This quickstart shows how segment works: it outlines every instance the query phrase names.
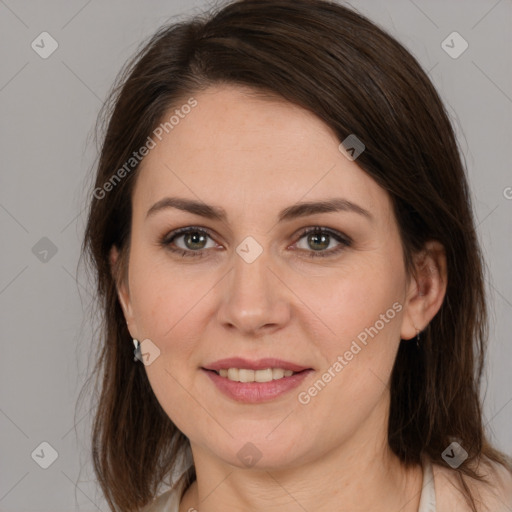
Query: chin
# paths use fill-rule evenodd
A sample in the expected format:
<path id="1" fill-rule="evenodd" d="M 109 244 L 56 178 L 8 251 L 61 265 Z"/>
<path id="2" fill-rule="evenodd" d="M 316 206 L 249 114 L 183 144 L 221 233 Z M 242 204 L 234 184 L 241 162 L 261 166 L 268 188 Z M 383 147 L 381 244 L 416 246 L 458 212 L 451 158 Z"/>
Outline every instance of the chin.
<path id="1" fill-rule="evenodd" d="M 284 431 L 282 436 L 275 435 L 270 439 L 265 437 L 265 432 L 271 432 L 271 430 L 263 430 L 250 436 L 247 432 L 240 436 L 234 435 L 235 440 L 229 440 L 229 446 L 227 446 L 217 454 L 220 458 L 225 458 L 227 453 L 232 453 L 231 457 L 226 462 L 238 468 L 245 469 L 269 470 L 284 469 L 295 466 L 298 460 L 304 461 L 304 446 L 301 445 L 301 436 L 295 437 Z M 297 447 L 302 447 L 299 453 Z M 212 451 L 218 451 L 218 444 L 217 449 Z"/>

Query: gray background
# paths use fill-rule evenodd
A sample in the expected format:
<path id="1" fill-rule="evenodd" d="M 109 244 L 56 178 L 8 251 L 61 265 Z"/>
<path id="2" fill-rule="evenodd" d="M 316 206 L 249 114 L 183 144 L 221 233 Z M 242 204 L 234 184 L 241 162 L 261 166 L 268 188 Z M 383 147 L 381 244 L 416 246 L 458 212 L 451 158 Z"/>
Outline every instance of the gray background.
<path id="1" fill-rule="evenodd" d="M 87 366 L 95 322 L 89 310 L 91 286 L 77 266 L 91 172 L 97 152 L 91 137 L 97 113 L 121 65 L 144 39 L 168 19 L 199 12 L 211 2 L 177 0 L 129 1 L 51 1 L 0 0 L 0 139 L 1 143 L 0 222 L 2 241 L 0 276 L 0 294 L 2 355 L 0 359 L 0 414 L 1 446 L 0 469 L 0 511 L 108 511 L 93 475 L 88 450 L 90 400 L 75 409 L 79 392 L 89 370 Z M 511 34 L 512 4 L 510 0 L 435 1 L 407 0 L 353 0 L 352 5 L 393 34 L 419 59 L 441 94 L 453 122 L 468 167 L 479 231 L 489 268 L 488 286 L 491 303 L 491 339 L 487 362 L 484 408 L 488 432 L 498 447 L 512 454 L 512 388 L 511 384 L 512 276 L 510 269 L 512 190 L 510 159 L 512 97 Z M 455 30 L 470 44 L 467 50 L 455 60 L 445 52 L 440 43 Z M 58 42 L 58 50 L 43 60 L 30 45 L 45 30 Z M 39 445 L 47 441 L 59 455 L 47 470 L 35 463 L 50 455 L 50 449 Z M 449 44 L 459 50 L 459 41 Z"/>

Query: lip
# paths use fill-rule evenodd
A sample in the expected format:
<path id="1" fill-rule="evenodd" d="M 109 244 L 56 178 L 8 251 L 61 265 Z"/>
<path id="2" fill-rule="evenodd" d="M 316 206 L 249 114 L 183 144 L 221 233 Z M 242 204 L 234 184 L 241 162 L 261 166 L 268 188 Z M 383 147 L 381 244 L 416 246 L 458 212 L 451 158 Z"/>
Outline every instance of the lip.
<path id="1" fill-rule="evenodd" d="M 238 357 L 233 357 L 216 361 L 203 366 L 203 369 L 217 371 L 221 369 L 237 368 L 242 369 L 263 370 L 269 368 L 279 368 L 296 372 L 301 372 L 312 368 L 279 359 L 273 358 L 265 358 L 253 361 Z"/>
<path id="2" fill-rule="evenodd" d="M 256 404 L 257 403 L 268 402 L 289 392 L 300 385 L 307 376 L 315 370 L 311 369 L 305 369 L 291 376 L 263 383 L 254 382 L 246 383 L 232 381 L 225 377 L 222 377 L 213 371 L 201 367 L 201 371 L 209 377 L 220 391 L 229 398 L 239 402 Z M 278 365 L 276 366 L 269 366 L 275 368 L 283 368 Z M 235 365 L 230 367 L 244 368 Z"/>

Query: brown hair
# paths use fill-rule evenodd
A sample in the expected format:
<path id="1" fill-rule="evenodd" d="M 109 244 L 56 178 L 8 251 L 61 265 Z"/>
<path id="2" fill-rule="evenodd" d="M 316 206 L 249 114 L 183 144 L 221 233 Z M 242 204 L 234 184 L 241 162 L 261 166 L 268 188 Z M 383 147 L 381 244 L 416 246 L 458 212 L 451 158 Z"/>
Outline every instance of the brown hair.
<path id="1" fill-rule="evenodd" d="M 457 470 L 463 493 L 474 512 L 476 505 L 463 475 L 486 481 L 475 470 L 480 460 L 488 459 L 512 468 L 511 460 L 490 445 L 484 431 L 479 393 L 488 331 L 484 281 L 484 265 L 475 230 L 469 190 L 454 133 L 439 96 L 420 65 L 403 46 L 365 17 L 336 3 L 320 0 L 252 0 L 232 2 L 209 15 L 165 26 L 152 36 L 120 73 L 102 113 L 105 130 L 96 176 L 95 190 L 100 190 L 145 142 L 167 111 L 212 84 L 227 83 L 248 86 L 254 90 L 275 94 L 314 113 L 335 132 L 341 141 L 353 133 L 367 146 L 356 163 L 391 196 L 402 239 L 407 275 L 414 275 L 412 256 L 429 240 L 438 240 L 446 250 L 448 277 L 446 296 L 438 313 L 423 332 L 420 347 L 402 339 L 392 373 L 388 438 L 390 447 L 407 466 L 420 463 L 422 451 L 441 466 L 449 467 L 441 456 L 454 437 L 470 455 Z M 111 510 L 134 511 L 149 503 L 166 477 L 172 474 L 190 441 L 171 421 L 154 396 L 143 365 L 134 363 L 132 342 L 117 295 L 116 282 L 126 277 L 132 214 L 131 197 L 137 173 L 137 166 L 110 189 L 105 200 L 96 192 L 91 199 L 82 251 L 95 275 L 103 319 L 94 374 L 103 378 L 92 433 L 93 466 Z M 121 252 L 117 268 L 110 269 L 109 253 L 113 245 Z M 187 486 L 196 477 L 193 466 L 183 476 Z"/>

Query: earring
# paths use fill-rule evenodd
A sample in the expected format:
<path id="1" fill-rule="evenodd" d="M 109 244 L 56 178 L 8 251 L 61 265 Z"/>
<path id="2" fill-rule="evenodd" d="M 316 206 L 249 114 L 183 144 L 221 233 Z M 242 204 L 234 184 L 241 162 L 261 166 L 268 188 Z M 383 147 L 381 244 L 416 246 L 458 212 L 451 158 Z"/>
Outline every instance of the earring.
<path id="1" fill-rule="evenodd" d="M 142 361 L 141 350 L 141 346 L 140 342 L 136 339 L 133 339 L 134 347 L 135 345 L 134 354 L 134 362 L 138 361 L 136 360 Z"/>
<path id="2" fill-rule="evenodd" d="M 420 336 L 420 332 L 421 331 L 417 330 L 416 341 L 416 347 L 419 348 Z"/>

